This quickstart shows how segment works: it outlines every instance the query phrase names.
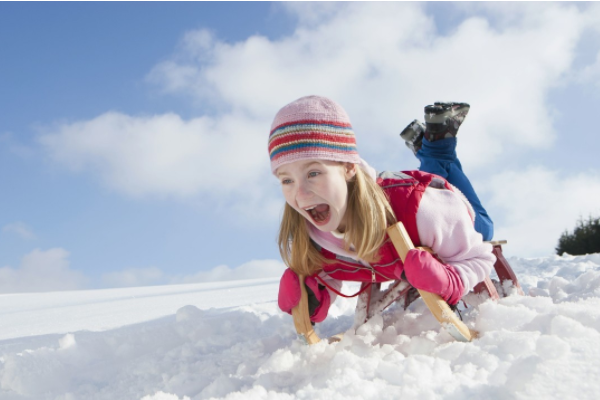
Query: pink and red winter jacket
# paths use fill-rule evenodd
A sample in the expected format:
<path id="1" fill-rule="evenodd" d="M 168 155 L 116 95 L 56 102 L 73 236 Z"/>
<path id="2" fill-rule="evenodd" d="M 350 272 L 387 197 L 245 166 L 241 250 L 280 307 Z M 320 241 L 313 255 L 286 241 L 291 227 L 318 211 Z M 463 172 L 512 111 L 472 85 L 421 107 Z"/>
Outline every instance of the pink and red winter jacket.
<path id="1" fill-rule="evenodd" d="M 460 192 L 439 176 L 419 171 L 405 171 L 401 173 L 395 172 L 384 172 L 379 175 L 377 182 L 387 195 L 391 206 L 398 220 L 403 222 L 415 246 L 426 246 L 432 249 L 440 261 L 455 268 L 461 279 L 465 294 L 490 273 L 495 260 L 491 244 L 483 242 L 481 235 L 473 227 L 474 214 L 468 202 Z M 369 264 L 356 258 L 356 253 L 344 250 L 343 240 L 328 232 L 323 232 L 308 223 L 310 236 L 314 244 L 327 259 L 336 260 L 330 264 L 325 264 L 318 277 L 336 290 L 341 290 L 341 281 L 380 282 L 395 280 L 403 268 L 403 264 L 388 237 L 379 251 L 379 261 Z M 331 304 L 336 299 L 335 292 L 330 290 Z"/>

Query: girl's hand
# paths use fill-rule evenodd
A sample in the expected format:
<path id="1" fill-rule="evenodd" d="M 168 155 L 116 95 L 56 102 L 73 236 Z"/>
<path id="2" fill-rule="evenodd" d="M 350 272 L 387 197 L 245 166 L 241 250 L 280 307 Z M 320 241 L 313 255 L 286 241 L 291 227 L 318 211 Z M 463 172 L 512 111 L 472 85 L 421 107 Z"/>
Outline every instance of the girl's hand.
<path id="1" fill-rule="evenodd" d="M 453 266 L 444 264 L 439 261 L 430 253 L 421 249 L 411 249 L 408 253 L 404 262 L 404 273 L 409 283 L 416 288 L 422 290 L 440 295 L 449 305 L 455 305 L 459 301 L 463 294 L 464 288 L 461 277 L 457 271 Z"/>
<path id="2" fill-rule="evenodd" d="M 329 293 L 326 288 L 318 283 L 314 276 L 309 276 L 305 278 L 305 286 L 307 290 L 310 316 L 312 322 L 321 322 L 326 318 L 331 301 Z M 298 275 L 288 268 L 284 273 L 281 279 L 278 298 L 278 304 L 281 310 L 291 315 L 292 309 L 299 304 L 301 296 L 301 290 Z"/>

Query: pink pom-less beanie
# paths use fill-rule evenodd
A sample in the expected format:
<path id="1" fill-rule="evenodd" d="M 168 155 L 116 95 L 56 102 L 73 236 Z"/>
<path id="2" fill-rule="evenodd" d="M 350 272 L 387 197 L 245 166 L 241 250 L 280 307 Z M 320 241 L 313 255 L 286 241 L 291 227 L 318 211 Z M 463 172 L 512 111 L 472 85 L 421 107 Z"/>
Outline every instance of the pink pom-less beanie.
<path id="1" fill-rule="evenodd" d="M 318 96 L 307 96 L 299 99 L 283 107 L 276 115 L 272 124 L 269 139 L 268 147 L 271 163 L 271 168 L 274 175 L 279 166 L 299 160 L 310 159 L 316 159 L 345 162 L 360 164 L 361 160 L 357 150 L 355 136 L 348 116 L 344 109 L 337 103 L 327 98 Z"/>

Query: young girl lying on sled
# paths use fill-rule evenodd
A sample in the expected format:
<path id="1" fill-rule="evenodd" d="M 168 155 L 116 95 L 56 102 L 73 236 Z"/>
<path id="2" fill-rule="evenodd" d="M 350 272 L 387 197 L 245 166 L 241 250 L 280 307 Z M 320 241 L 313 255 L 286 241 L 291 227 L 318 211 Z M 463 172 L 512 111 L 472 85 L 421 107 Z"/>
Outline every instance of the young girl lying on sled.
<path id="1" fill-rule="evenodd" d="M 340 105 L 325 97 L 307 96 L 284 106 L 276 115 L 272 125 L 268 146 L 273 174 L 279 179 L 286 202 L 279 235 L 279 246 L 282 257 L 288 267 L 281 279 L 278 299 L 279 307 L 288 314 L 300 302 L 301 292 L 297 273 L 304 275 L 309 297 L 311 321 L 320 322 L 325 319 L 342 281 L 377 282 L 405 279 L 415 288 L 438 294 L 452 306 L 490 273 L 495 259 L 490 244 L 484 243 L 482 233 L 487 240 L 491 238 L 492 224 L 461 168 L 455 152 L 457 130 L 470 108 L 466 103 L 437 103 L 426 107 L 425 126 L 414 120 L 401 134 L 421 160 L 421 171 L 383 172 L 378 175 L 358 154 L 355 137 L 348 115 Z M 410 250 L 403 264 L 386 233 L 386 228 L 398 221 L 403 222 L 414 245 L 430 247 L 438 258 L 421 249 Z M 441 177 L 456 181 L 455 187 Z M 423 171 L 432 168 L 437 175 Z"/>

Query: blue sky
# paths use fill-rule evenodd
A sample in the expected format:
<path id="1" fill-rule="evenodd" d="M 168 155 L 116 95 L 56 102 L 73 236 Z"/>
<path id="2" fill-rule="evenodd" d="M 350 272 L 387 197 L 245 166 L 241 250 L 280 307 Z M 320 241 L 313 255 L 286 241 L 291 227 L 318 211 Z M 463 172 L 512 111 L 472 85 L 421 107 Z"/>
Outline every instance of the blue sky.
<path id="1" fill-rule="evenodd" d="M 600 105 L 600 7 L 594 3 L 220 3 L 0 3 L 0 292 L 91 288 L 184 282 L 275 275 L 282 269 L 275 243 L 282 200 L 276 180 L 270 176 L 266 145 L 271 119 L 280 107 L 304 94 L 324 94 L 343 104 L 352 119 L 361 155 L 378 169 L 415 169 L 419 165 L 397 136 L 410 120 L 422 117 L 422 106 L 443 99 L 470 102 L 472 109 L 459 135 L 459 156 L 496 224 L 496 238 L 510 240 L 505 253 L 522 257 L 551 255 L 562 231 L 573 228 L 579 216 L 600 215 L 600 180 L 595 116 Z"/>

